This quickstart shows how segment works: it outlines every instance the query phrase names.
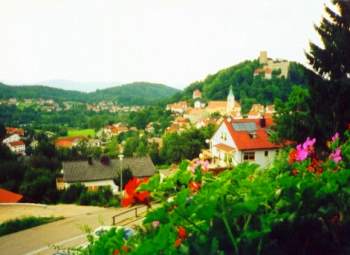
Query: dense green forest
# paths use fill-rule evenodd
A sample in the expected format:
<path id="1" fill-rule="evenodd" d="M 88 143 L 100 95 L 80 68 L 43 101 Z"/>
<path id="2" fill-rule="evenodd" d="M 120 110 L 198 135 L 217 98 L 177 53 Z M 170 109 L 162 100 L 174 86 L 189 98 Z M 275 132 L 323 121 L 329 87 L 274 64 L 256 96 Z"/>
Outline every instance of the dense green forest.
<path id="1" fill-rule="evenodd" d="M 179 91 L 174 88 L 169 87 L 162 84 L 158 84 L 142 82 L 133 83 L 95 91 L 96 92 L 87 93 L 60 89 L 37 85 L 38 86 L 10 86 L 0 83 L 0 99 L 16 98 L 19 99 L 31 98 L 35 99 L 40 98 L 47 99 L 51 99 L 59 101 L 67 101 L 90 102 L 90 103 L 102 101 L 104 100 L 116 102 L 122 105 L 147 105 L 152 104 L 160 100 L 173 95 Z"/>
<path id="2" fill-rule="evenodd" d="M 226 99 L 230 85 L 232 87 L 236 99 L 240 100 L 243 107 L 243 111 L 246 111 L 254 103 L 268 104 L 273 103 L 276 98 L 283 100 L 286 100 L 292 89 L 293 85 L 305 86 L 308 82 L 308 75 L 309 71 L 302 65 L 297 63 L 291 62 L 289 70 L 289 75 L 286 79 L 277 77 L 278 72 L 273 72 L 273 76 L 271 80 L 264 79 L 261 75 L 254 77 L 254 70 L 260 66 L 259 61 L 256 60 L 252 61 L 246 61 L 219 71 L 213 75 L 209 75 L 202 81 L 197 81 L 188 86 L 184 91 L 178 93 L 172 97 L 170 101 L 173 102 L 181 100 L 188 100 L 192 98 L 192 94 L 195 89 L 200 89 L 205 100 L 215 100 Z"/>

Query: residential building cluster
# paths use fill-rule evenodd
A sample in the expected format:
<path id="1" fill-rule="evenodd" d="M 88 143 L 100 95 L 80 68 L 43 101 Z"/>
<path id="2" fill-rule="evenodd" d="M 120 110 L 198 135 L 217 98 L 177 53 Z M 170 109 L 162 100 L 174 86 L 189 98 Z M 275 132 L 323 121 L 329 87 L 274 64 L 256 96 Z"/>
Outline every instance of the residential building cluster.
<path id="1" fill-rule="evenodd" d="M 271 118 L 275 111 L 273 105 L 269 105 L 265 106 L 260 104 L 253 104 L 247 116 L 243 116 L 241 111 L 242 111 L 240 103 L 235 98 L 235 97 L 231 87 L 228 93 L 227 100 L 212 100 L 205 103 L 202 97 L 201 91 L 197 89 L 193 91 L 192 106 L 186 101 L 182 101 L 167 105 L 165 109 L 170 111 L 177 116 L 170 127 L 168 127 L 167 132 L 180 132 L 192 125 L 198 128 L 204 127 L 210 124 L 218 124 L 218 120 L 223 120 L 217 117 L 229 116 L 235 119 L 242 119 L 245 117 L 252 119 L 258 119 L 263 117 L 267 117 Z"/>
<path id="2" fill-rule="evenodd" d="M 117 104 L 113 102 L 107 101 L 103 101 L 93 104 L 86 104 L 86 109 L 89 111 L 98 112 L 107 111 L 111 113 L 122 112 L 132 112 L 139 111 L 144 108 L 140 106 L 122 106 Z"/>
<path id="3" fill-rule="evenodd" d="M 100 112 L 106 111 L 111 113 L 122 112 L 132 112 L 139 111 L 144 108 L 140 106 L 122 106 L 110 101 L 103 101 L 96 103 L 92 104 L 73 101 L 69 101 L 57 102 L 51 99 L 21 99 L 11 98 L 9 99 L 4 99 L 0 100 L 0 105 L 16 106 L 20 108 L 26 108 L 30 107 L 34 108 L 39 111 L 46 112 L 53 112 L 66 111 L 70 110 L 74 107 L 84 107 L 87 111 Z"/>

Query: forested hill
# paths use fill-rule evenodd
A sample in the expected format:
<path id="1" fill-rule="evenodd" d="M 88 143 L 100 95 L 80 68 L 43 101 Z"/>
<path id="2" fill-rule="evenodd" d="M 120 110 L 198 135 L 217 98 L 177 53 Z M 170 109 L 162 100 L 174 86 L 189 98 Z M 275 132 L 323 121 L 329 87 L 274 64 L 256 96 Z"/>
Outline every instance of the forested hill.
<path id="1" fill-rule="evenodd" d="M 86 101 L 86 93 L 75 91 L 71 91 L 43 86 L 39 85 L 27 86 L 10 86 L 0 83 L 0 99 L 16 98 L 19 99 L 31 98 L 36 99 L 40 98 L 45 99 L 52 99 L 60 101 Z"/>
<path id="2" fill-rule="evenodd" d="M 94 92 L 89 94 L 90 100 L 97 101 L 107 100 L 110 101 L 116 101 L 122 104 L 127 105 L 145 105 L 154 103 L 165 98 L 170 97 L 180 91 L 176 89 L 162 84 L 149 83 L 143 82 L 136 82 L 134 83 L 128 84 L 105 89 Z"/>
<path id="3" fill-rule="evenodd" d="M 258 60 L 253 61 L 246 61 L 219 71 L 212 75 L 208 75 L 204 80 L 195 82 L 191 84 L 183 91 L 178 93 L 171 98 L 171 102 L 182 100 L 187 100 L 192 98 L 192 94 L 195 89 L 201 89 L 204 100 L 215 100 L 226 99 L 230 85 L 232 87 L 236 99 L 240 100 L 244 108 L 246 108 L 253 103 L 259 103 L 266 104 L 273 103 L 276 98 L 286 100 L 290 92 L 293 85 L 303 85 L 307 84 L 309 70 L 306 69 L 303 65 L 291 62 L 289 69 L 289 75 L 286 79 L 280 78 L 273 74 L 273 78 L 271 80 L 267 80 L 260 76 L 254 77 L 254 71 L 260 66 Z"/>
<path id="4" fill-rule="evenodd" d="M 59 89 L 50 87 L 37 85 L 35 86 L 10 86 L 0 83 L 0 99 L 16 98 L 19 99 L 31 98 L 36 99 L 40 98 L 47 99 L 51 99 L 61 101 L 97 102 L 104 100 L 116 102 L 123 105 L 145 105 L 155 103 L 162 99 L 173 96 L 179 90 L 160 84 L 142 82 L 136 82 L 129 84 L 123 85 L 96 91 L 89 93 Z"/>

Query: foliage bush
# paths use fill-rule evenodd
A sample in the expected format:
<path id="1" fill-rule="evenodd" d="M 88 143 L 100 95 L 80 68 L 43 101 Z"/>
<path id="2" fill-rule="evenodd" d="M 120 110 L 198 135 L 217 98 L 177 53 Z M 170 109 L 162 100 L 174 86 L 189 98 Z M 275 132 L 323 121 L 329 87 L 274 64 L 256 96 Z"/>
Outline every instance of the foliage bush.
<path id="1" fill-rule="evenodd" d="M 76 184 L 70 185 L 66 190 L 65 189 L 61 195 L 61 202 L 66 203 L 74 203 L 78 201 L 82 193 L 86 192 L 87 190 L 87 188 L 83 185 L 79 183 L 80 184 Z"/>
<path id="2" fill-rule="evenodd" d="M 148 213 L 138 234 L 121 244 L 114 242 L 116 254 L 283 254 L 350 254 L 350 186 L 349 152 L 350 148 L 350 133 L 346 132 L 346 142 L 341 145 L 339 136 L 335 136 L 328 144 L 329 153 L 317 155 L 314 148 L 315 140 L 309 139 L 304 143 L 289 151 L 282 152 L 272 167 L 261 170 L 257 165 L 245 163 L 239 165 L 232 170 L 227 170 L 216 176 L 209 172 L 191 168 L 184 162 L 180 165 L 180 169 L 172 176 L 160 182 L 160 175 L 153 176 L 147 183 L 140 186 L 139 191 L 144 190 L 150 192 L 153 199 L 162 204 Z M 113 235 L 103 243 L 99 243 L 99 247 L 111 247 L 110 241 L 117 236 Z M 122 250 L 121 245 L 128 247 L 128 253 Z M 108 254 L 113 254 L 110 249 Z"/>
<path id="3" fill-rule="evenodd" d="M 62 217 L 25 217 L 25 218 L 10 220 L 4 222 L 0 224 L 0 236 L 1 236 L 12 233 L 37 226 L 48 223 L 58 220 L 62 219 Z"/>

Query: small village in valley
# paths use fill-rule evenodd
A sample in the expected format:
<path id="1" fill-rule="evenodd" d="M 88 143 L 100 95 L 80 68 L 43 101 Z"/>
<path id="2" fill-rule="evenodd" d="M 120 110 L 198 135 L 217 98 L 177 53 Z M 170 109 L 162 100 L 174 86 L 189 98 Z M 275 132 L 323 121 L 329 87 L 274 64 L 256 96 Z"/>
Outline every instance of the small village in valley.
<path id="1" fill-rule="evenodd" d="M 57 1 L 5 0 L 0 3 L 0 30 L 2 34 L 0 73 L 0 255 L 271 255 L 350 255 L 350 0 L 302 1 L 281 3 L 276 0 L 247 2 L 241 1 L 166 1 L 150 0 L 147 4 L 133 1 L 105 0 L 101 4 L 94 0 Z"/>

